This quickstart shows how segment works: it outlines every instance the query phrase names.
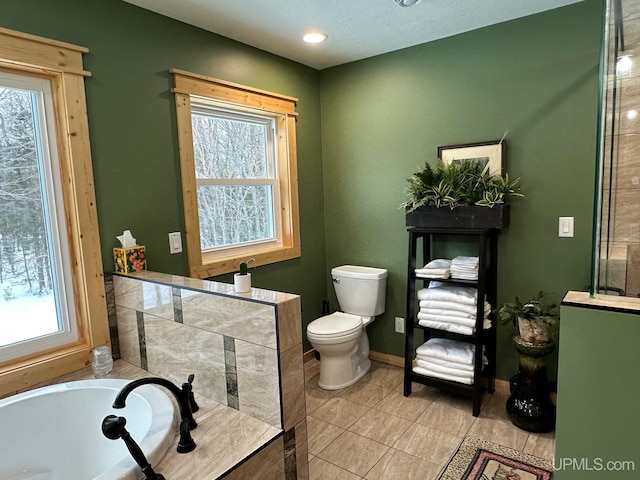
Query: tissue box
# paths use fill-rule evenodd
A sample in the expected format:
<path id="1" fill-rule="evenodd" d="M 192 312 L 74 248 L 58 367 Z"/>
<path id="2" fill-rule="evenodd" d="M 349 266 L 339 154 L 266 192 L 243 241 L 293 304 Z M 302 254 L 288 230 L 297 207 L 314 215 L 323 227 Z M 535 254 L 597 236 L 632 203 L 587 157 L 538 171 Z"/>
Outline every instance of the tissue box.
<path id="1" fill-rule="evenodd" d="M 114 273 L 121 273 L 126 274 L 138 272 L 146 270 L 146 255 L 145 246 L 133 246 L 135 247 L 121 248 L 113 248 L 114 268 Z"/>

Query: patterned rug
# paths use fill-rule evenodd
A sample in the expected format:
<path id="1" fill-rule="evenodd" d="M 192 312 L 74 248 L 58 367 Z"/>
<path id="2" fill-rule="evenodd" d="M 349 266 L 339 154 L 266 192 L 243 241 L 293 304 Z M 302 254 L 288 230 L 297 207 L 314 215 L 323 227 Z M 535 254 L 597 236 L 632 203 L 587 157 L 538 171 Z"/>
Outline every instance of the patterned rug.
<path id="1" fill-rule="evenodd" d="M 552 462 L 535 456 L 474 437 L 470 436 L 464 438 L 457 450 L 443 470 L 437 480 L 553 480 L 553 467 Z"/>

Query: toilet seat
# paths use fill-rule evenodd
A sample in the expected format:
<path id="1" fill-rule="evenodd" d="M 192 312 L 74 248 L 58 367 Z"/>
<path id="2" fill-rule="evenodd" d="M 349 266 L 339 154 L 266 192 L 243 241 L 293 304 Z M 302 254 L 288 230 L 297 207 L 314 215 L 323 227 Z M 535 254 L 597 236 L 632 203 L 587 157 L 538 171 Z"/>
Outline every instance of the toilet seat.
<path id="1" fill-rule="evenodd" d="M 362 328 L 362 317 L 341 312 L 334 312 L 336 313 L 321 317 L 311 322 L 307 327 L 307 333 L 317 338 L 327 339 L 344 337 L 360 331 Z"/>

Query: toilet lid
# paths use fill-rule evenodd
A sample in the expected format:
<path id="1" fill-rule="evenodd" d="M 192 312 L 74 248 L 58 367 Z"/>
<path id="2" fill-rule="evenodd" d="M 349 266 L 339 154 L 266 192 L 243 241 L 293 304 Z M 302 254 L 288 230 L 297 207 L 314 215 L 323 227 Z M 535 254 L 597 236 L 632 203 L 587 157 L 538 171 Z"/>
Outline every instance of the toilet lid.
<path id="1" fill-rule="evenodd" d="M 335 313 L 319 318 L 313 321 L 308 325 L 307 330 L 314 335 L 322 336 L 345 335 L 352 333 L 362 328 L 362 317 L 341 312 L 335 312 Z"/>

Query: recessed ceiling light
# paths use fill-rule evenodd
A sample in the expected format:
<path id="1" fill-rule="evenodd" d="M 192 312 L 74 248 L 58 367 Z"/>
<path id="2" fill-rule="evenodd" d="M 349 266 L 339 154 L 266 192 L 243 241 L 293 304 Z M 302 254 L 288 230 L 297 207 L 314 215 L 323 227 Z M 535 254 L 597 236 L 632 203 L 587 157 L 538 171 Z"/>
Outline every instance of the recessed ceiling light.
<path id="1" fill-rule="evenodd" d="M 320 43 L 326 40 L 329 37 L 325 34 L 320 32 L 308 32 L 310 33 L 306 33 L 303 37 L 303 41 L 307 43 L 313 44 Z"/>
<path id="2" fill-rule="evenodd" d="M 395 0 L 395 2 L 399 5 L 403 7 L 408 7 L 413 6 L 420 2 L 420 0 Z"/>

